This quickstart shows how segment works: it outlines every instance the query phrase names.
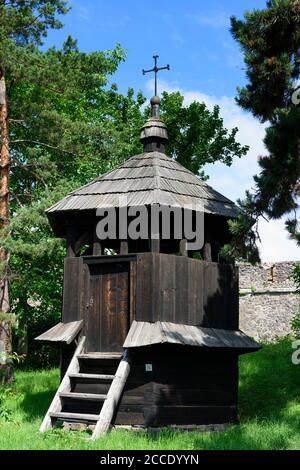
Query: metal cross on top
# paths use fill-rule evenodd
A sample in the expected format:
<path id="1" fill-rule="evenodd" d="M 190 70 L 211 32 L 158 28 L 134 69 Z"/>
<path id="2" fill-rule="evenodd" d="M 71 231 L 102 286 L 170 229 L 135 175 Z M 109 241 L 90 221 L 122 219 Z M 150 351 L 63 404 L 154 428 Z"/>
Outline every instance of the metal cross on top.
<path id="1" fill-rule="evenodd" d="M 155 96 L 157 96 L 157 75 L 158 71 L 165 70 L 165 69 L 170 70 L 170 68 L 169 63 L 167 66 L 163 67 L 157 67 L 157 59 L 159 58 L 158 54 L 153 56 L 154 60 L 154 67 L 153 69 L 145 70 L 143 69 L 142 71 L 144 76 L 147 73 L 154 72 L 155 76 Z"/>

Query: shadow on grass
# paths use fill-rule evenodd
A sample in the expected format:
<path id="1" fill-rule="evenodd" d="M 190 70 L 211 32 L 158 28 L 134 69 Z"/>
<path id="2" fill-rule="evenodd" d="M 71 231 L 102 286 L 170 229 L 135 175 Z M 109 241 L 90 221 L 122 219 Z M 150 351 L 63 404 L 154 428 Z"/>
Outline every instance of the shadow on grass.
<path id="1" fill-rule="evenodd" d="M 56 390 L 55 389 L 47 391 L 34 393 L 30 392 L 26 393 L 21 405 L 22 410 L 26 413 L 26 420 L 29 422 L 34 419 L 38 418 L 43 419 L 47 411 L 56 392 Z"/>
<path id="2" fill-rule="evenodd" d="M 16 390 L 22 394 L 23 398 L 20 404 L 20 406 L 26 417 L 26 421 L 30 422 L 32 420 L 38 418 L 43 418 L 56 392 L 59 382 L 58 370 L 52 370 L 36 371 L 23 371 L 17 376 L 16 385 Z"/>

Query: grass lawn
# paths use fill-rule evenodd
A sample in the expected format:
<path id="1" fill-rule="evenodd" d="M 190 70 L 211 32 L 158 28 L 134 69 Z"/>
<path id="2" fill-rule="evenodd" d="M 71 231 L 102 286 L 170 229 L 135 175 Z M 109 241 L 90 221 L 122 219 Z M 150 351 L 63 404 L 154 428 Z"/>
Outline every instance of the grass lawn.
<path id="1" fill-rule="evenodd" d="M 164 449 L 190 450 L 211 449 L 247 449 L 251 450 L 262 449 L 300 449 L 300 365 L 296 366 L 291 363 L 292 348 L 290 340 L 285 339 L 274 345 L 267 345 L 258 353 L 242 356 L 240 360 L 240 393 L 239 406 L 241 421 L 240 426 L 233 426 L 224 432 L 180 432 L 168 430 L 160 432 L 150 432 L 112 431 L 105 437 L 95 442 L 89 441 L 87 433 L 67 432 L 56 429 L 41 435 L 38 431 L 39 426 L 58 384 L 58 370 L 34 371 L 17 371 L 15 384 L 0 390 L 0 397 L 2 405 L 2 412 L 0 406 L 0 449 L 104 449 L 108 450 L 119 449 Z"/>

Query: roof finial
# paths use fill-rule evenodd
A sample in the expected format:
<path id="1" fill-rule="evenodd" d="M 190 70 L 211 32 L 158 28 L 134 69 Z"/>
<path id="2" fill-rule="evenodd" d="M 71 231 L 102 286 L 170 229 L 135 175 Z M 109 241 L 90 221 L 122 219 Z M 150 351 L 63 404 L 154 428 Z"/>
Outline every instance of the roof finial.
<path id="1" fill-rule="evenodd" d="M 170 68 L 169 63 L 167 66 L 163 67 L 158 67 L 157 64 L 157 60 L 159 57 L 158 55 L 154 55 L 153 57 L 154 61 L 154 68 L 147 70 L 142 70 L 143 75 L 145 75 L 147 73 L 154 72 L 155 76 L 155 95 L 156 97 L 158 93 L 157 88 L 157 75 L 158 71 L 165 70 L 170 70 Z"/>

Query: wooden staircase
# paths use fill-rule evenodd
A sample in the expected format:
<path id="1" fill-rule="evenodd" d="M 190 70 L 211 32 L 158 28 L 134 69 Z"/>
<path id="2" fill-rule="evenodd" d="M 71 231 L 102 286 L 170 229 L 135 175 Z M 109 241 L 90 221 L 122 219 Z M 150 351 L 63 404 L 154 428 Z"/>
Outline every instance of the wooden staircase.
<path id="1" fill-rule="evenodd" d="M 53 427 L 58 420 L 62 421 L 95 424 L 95 428 L 92 437 L 94 439 L 107 432 L 110 426 L 120 399 L 125 384 L 129 374 L 130 368 L 127 349 L 124 353 L 84 353 L 85 336 L 79 343 L 65 375 L 56 393 L 40 428 L 41 433 Z"/>

